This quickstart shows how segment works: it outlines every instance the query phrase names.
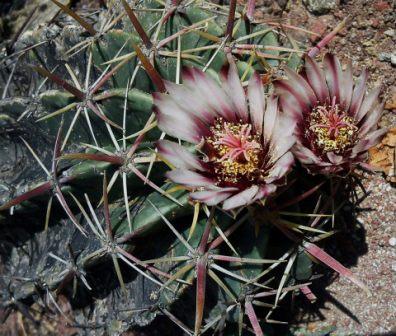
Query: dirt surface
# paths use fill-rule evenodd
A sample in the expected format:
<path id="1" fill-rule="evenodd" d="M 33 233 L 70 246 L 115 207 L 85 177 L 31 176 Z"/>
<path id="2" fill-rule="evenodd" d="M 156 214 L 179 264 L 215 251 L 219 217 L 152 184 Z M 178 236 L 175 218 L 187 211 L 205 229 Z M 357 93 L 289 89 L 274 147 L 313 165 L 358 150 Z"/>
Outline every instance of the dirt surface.
<path id="1" fill-rule="evenodd" d="M 337 335 L 350 335 L 351 333 L 361 335 L 369 335 L 388 332 L 396 332 L 396 304 L 395 300 L 396 288 L 396 247 L 394 242 L 396 235 L 396 214 L 395 210 L 396 198 L 395 189 L 380 176 L 367 176 L 364 185 L 369 194 L 360 205 L 365 211 L 361 212 L 357 219 L 363 226 L 366 232 L 365 241 L 367 245 L 367 253 L 359 257 L 357 265 L 351 269 L 359 278 L 364 280 L 372 294 L 369 296 L 351 283 L 341 278 L 330 285 L 327 289 L 338 302 L 328 303 L 321 311 L 325 320 L 309 325 L 314 330 L 324 325 L 334 325 L 337 329 Z"/>
<path id="2" fill-rule="evenodd" d="M 320 311 L 320 315 L 307 324 L 301 326 L 303 329 L 314 332 L 333 325 L 336 329 L 333 335 L 383 335 L 386 333 L 396 335 L 396 190 L 385 178 L 378 174 L 365 177 L 363 183 L 369 194 L 360 205 L 363 210 L 356 219 L 364 226 L 367 252 L 357 259 L 357 265 L 351 268 L 354 273 L 366 282 L 372 293 L 370 297 L 349 282 L 343 279 L 336 280 L 326 289 L 332 296 Z M 387 108 L 381 121 L 382 126 L 391 127 L 396 125 L 396 86 L 396 68 L 391 62 L 391 55 L 396 53 L 396 20 L 394 4 L 390 1 L 370 1 L 356 0 L 337 3 L 334 9 L 323 15 L 315 15 L 310 13 L 301 1 L 289 1 L 284 11 L 281 10 L 282 2 L 267 4 L 263 1 L 258 7 L 257 17 L 270 20 L 276 18 L 283 23 L 310 30 L 323 36 L 330 31 L 341 21 L 349 15 L 346 26 L 326 49 L 335 53 L 343 61 L 351 59 L 355 68 L 354 75 L 359 75 L 363 68 L 367 68 L 370 74 L 369 86 L 381 85 L 383 89 L 383 97 Z M 312 46 L 321 39 L 313 35 L 309 36 L 292 30 L 287 30 L 296 40 Z"/>

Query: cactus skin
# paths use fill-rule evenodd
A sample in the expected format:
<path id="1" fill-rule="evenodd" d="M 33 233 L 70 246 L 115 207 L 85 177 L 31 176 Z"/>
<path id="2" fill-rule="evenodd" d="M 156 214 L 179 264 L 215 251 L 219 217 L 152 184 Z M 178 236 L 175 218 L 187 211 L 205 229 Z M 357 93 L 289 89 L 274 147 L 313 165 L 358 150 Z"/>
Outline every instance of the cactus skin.
<path id="1" fill-rule="evenodd" d="M 315 274 L 312 260 L 304 249 L 303 241 L 316 241 L 327 227 L 327 218 L 318 220 L 312 230 L 304 231 L 312 222 L 299 214 L 312 212 L 311 203 L 321 197 L 324 204 L 331 202 L 333 182 L 324 182 L 318 178 L 307 180 L 302 169 L 294 172 L 297 182 L 273 200 L 267 200 L 266 208 L 251 207 L 234 216 L 189 202 L 186 191 L 164 182 L 164 162 L 153 162 L 154 142 L 162 135 L 153 122 L 151 93 L 162 90 L 163 80 L 179 81 L 181 67 L 201 67 L 218 80 L 217 74 L 230 57 L 236 61 L 241 79 L 248 80 L 254 70 L 269 77 L 275 73 L 281 61 L 296 69 L 300 62 L 298 54 L 282 50 L 277 34 L 267 26 L 250 22 L 241 7 L 237 9 L 235 22 L 229 20 L 235 1 L 216 12 L 216 7 L 207 3 L 179 2 L 164 6 L 161 1 L 138 2 L 109 1 L 109 9 L 101 9 L 95 20 L 78 14 L 80 25 L 63 13 L 58 19 L 61 28 L 53 24 L 20 37 L 15 47 L 17 54 L 0 58 L 2 68 L 12 67 L 17 58 L 19 63 L 7 89 L 15 94 L 0 101 L 0 120 L 8 131 L 0 137 L 7 151 L 13 143 L 24 155 L 11 160 L 22 161 L 15 174 L 4 175 L 4 191 L 0 194 L 2 253 L 7 277 L 3 278 L 2 308 L 20 310 L 28 319 L 30 303 L 55 300 L 59 294 L 65 295 L 74 306 L 71 324 L 81 329 L 81 334 L 95 334 L 99 330 L 115 336 L 138 326 L 147 326 L 158 316 L 168 316 L 184 334 L 197 335 L 223 329 L 238 335 L 246 325 L 251 325 L 257 334 L 263 334 L 255 310 L 259 307 L 264 322 L 270 322 L 272 313 L 285 293 L 305 288 Z M 49 171 L 49 176 L 42 171 L 20 136 L 31 146 Z M 129 12 L 131 8 L 149 39 L 131 22 Z M 246 45 L 260 46 L 261 50 L 245 49 Z M 26 52 L 17 52 L 35 44 L 40 44 Z M 201 49 L 178 54 L 179 43 L 182 50 Z M 328 204 L 319 213 L 330 213 Z M 23 77 L 29 85 L 17 85 Z M 291 213 L 295 217 L 286 217 L 281 210 Z M 16 153 L 10 150 L 4 154 L 10 157 Z M 163 42 L 179 32 L 179 37 Z M 160 20 L 162 28 L 157 31 L 156 25 Z M 103 191 L 113 182 L 111 191 Z M 92 205 L 92 211 L 87 205 L 87 198 Z M 354 185 L 352 179 L 346 190 Z M 69 15 L 71 11 L 61 6 Z M 149 173 L 148 182 L 143 178 Z"/>

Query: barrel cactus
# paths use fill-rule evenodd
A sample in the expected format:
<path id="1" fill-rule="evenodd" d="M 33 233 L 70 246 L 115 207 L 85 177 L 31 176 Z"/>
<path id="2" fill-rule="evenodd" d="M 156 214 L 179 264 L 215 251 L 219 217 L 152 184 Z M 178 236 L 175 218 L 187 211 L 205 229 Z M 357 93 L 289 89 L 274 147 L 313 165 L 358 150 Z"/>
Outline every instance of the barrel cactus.
<path id="1" fill-rule="evenodd" d="M 326 264 L 364 289 L 366 285 L 317 245 L 336 231 L 344 206 L 359 184 L 359 176 L 311 175 L 298 162 L 293 166 L 294 123 L 287 111 L 278 111 L 278 98 L 273 95 L 273 79 L 281 77 L 285 65 L 298 72 L 304 50 L 299 50 L 275 27 L 253 21 L 251 0 L 246 8 L 231 0 L 229 5 L 187 1 L 110 1 L 98 11 L 78 13 L 57 0 L 51 0 L 62 11 L 46 27 L 24 33 L 1 55 L 0 62 L 7 79 L 1 88 L 4 93 L 0 105 L 3 172 L 0 199 L 1 246 L 4 269 L 2 279 L 2 309 L 5 315 L 17 309 L 40 329 L 40 322 L 31 310 L 62 317 L 81 333 L 118 335 L 127 330 L 146 327 L 165 317 L 175 325 L 180 334 L 196 335 L 220 332 L 239 335 L 250 330 L 258 335 L 271 334 L 271 325 L 284 321 L 271 317 L 288 294 L 300 294 L 312 301 L 316 299 L 309 286 L 323 269 L 314 264 Z M 201 134 L 191 133 L 191 126 L 206 123 L 206 145 L 212 144 L 211 152 L 199 145 Z M 233 163 L 249 165 L 256 156 L 258 161 L 247 176 L 242 168 L 236 173 L 224 169 Z M 214 160 L 197 162 L 194 155 L 210 156 L 215 146 L 217 151 Z M 62 296 L 73 308 L 68 313 L 58 304 Z M 194 81 L 182 76 L 183 71 L 199 78 Z M 260 177 L 258 164 L 266 164 L 267 169 Z M 178 169 L 192 167 L 204 175 Z M 220 119 L 229 112 L 234 115 L 230 120 Z M 248 116 L 245 103 L 250 102 Z"/>

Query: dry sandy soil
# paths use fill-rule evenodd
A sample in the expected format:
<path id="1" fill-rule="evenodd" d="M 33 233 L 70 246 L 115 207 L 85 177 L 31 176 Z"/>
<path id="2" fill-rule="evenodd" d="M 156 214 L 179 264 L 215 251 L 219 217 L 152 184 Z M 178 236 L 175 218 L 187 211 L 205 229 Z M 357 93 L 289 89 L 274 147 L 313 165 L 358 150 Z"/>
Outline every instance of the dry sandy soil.
<path id="1" fill-rule="evenodd" d="M 396 335 L 396 190 L 384 177 L 379 175 L 367 175 L 363 183 L 369 194 L 360 205 L 363 210 L 357 218 L 365 230 L 365 240 L 364 253 L 357 258 L 357 263 L 350 269 L 366 282 L 372 292 L 372 296 L 368 296 L 345 279 L 336 279 L 327 289 L 328 295 L 319 311 L 303 329 L 313 332 L 320 330 L 326 326 L 334 326 L 338 330 L 331 335 Z M 387 109 L 381 121 L 382 126 L 396 127 L 396 86 L 396 64 L 391 64 L 390 55 L 396 55 L 395 3 L 391 1 L 373 1 L 355 0 L 353 1 L 342 1 L 327 13 L 320 15 L 311 14 L 301 1 L 289 1 L 283 12 L 281 11 L 282 1 L 275 2 L 267 1 L 262 2 L 262 8 L 258 7 L 257 17 L 272 19 L 276 17 L 283 23 L 305 28 L 322 35 L 328 33 L 341 21 L 349 15 L 346 26 L 326 49 L 337 54 L 341 60 L 352 59 L 355 69 L 355 76 L 364 68 L 368 68 L 371 86 L 381 85 L 383 89 L 383 97 Z M 298 40 L 313 45 L 318 42 L 316 37 L 307 38 L 305 34 L 290 33 Z"/>

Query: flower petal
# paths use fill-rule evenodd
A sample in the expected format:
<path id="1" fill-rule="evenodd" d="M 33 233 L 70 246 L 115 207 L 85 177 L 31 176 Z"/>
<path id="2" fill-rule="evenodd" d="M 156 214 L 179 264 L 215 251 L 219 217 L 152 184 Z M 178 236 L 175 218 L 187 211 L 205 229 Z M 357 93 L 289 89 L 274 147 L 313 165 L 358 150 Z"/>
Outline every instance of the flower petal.
<path id="1" fill-rule="evenodd" d="M 291 152 L 288 152 L 280 158 L 274 165 L 271 169 L 270 173 L 269 174 L 267 179 L 266 177 L 266 183 L 270 183 L 275 181 L 281 178 L 282 177 L 289 171 L 291 167 L 294 162 L 294 158 Z"/>
<path id="2" fill-rule="evenodd" d="M 274 146 L 271 161 L 273 163 L 280 159 L 283 156 L 292 148 L 296 141 L 296 138 L 293 136 L 287 136 L 289 137 L 284 137 L 277 141 Z"/>
<path id="3" fill-rule="evenodd" d="M 157 116 L 158 124 L 159 128 L 168 134 L 186 141 L 194 143 L 199 143 L 202 137 L 208 134 L 208 129 L 202 121 L 187 112 L 176 103 L 169 95 L 157 93 L 153 93 L 154 101 L 154 111 Z"/>
<path id="4" fill-rule="evenodd" d="M 263 133 L 264 141 L 266 142 L 270 141 L 277 121 L 278 113 L 278 101 L 277 97 L 273 96 L 272 95 L 269 99 L 264 115 L 264 126 L 263 124 L 264 129 Z"/>
<path id="5" fill-rule="evenodd" d="M 363 101 L 360 107 L 360 108 L 356 114 L 355 118 L 356 122 L 360 122 L 367 113 L 371 110 L 379 103 L 379 99 L 378 99 L 380 92 L 381 88 L 377 87 L 368 94 Z"/>
<path id="6" fill-rule="evenodd" d="M 192 123 L 179 116 L 179 118 L 174 118 L 158 113 L 157 116 L 158 123 L 158 127 L 164 132 L 174 137 L 187 141 L 191 143 L 197 144 L 201 141 L 200 132 L 196 129 L 196 125 L 192 125 Z"/>
<path id="7" fill-rule="evenodd" d="M 177 168 L 181 168 L 183 169 L 204 171 L 206 169 L 197 157 L 182 146 L 174 142 L 166 140 L 160 140 L 157 142 L 157 146 L 160 156 L 167 161 Z"/>
<path id="8" fill-rule="evenodd" d="M 237 118 L 235 111 L 235 108 L 226 94 L 221 88 L 219 84 L 214 81 L 211 77 L 200 70 L 195 68 L 186 68 L 183 72 L 183 83 L 195 94 L 199 95 L 200 99 L 202 99 L 219 115 L 230 121 L 236 120 Z"/>
<path id="9" fill-rule="evenodd" d="M 359 136 L 362 137 L 369 132 L 375 128 L 378 122 L 382 115 L 384 106 L 384 102 L 376 106 L 373 111 L 370 112 L 363 120 L 363 122 L 359 130 Z"/>
<path id="10" fill-rule="evenodd" d="M 293 134 L 295 129 L 296 123 L 293 119 L 283 114 L 279 114 L 277 123 L 272 133 L 271 143 L 270 147 L 271 151 L 271 156 L 272 156 L 270 161 L 273 163 L 286 153 L 294 144 L 296 140 Z"/>
<path id="11" fill-rule="evenodd" d="M 276 185 L 272 184 L 266 184 L 264 185 L 259 187 L 259 190 L 254 198 L 253 197 L 252 203 L 263 198 L 268 196 L 276 191 L 277 187 Z"/>
<path id="12" fill-rule="evenodd" d="M 223 205 L 223 209 L 226 210 L 234 209 L 234 208 L 242 206 L 251 204 L 252 203 L 254 198 L 258 192 L 259 188 L 257 185 L 254 185 L 247 189 L 246 189 L 239 193 L 231 197 L 224 201 Z"/>
<path id="13" fill-rule="evenodd" d="M 299 122 L 302 120 L 303 116 L 303 110 L 298 103 L 296 98 L 293 96 L 289 94 L 282 94 L 279 98 L 279 105 L 281 110 L 287 115 L 291 116 L 296 121 L 294 122 Z"/>
<path id="14" fill-rule="evenodd" d="M 308 148 L 303 145 L 299 142 L 297 142 L 292 151 L 295 156 L 301 163 L 309 165 L 313 164 L 323 166 L 329 165 L 329 163 L 325 162 L 322 160 L 317 156 Z"/>
<path id="15" fill-rule="evenodd" d="M 318 64 L 310 57 L 306 55 L 305 60 L 305 70 L 307 79 L 318 99 L 322 103 L 324 103 L 329 94 L 328 89 L 324 75 Z"/>
<path id="16" fill-rule="evenodd" d="M 353 76 L 352 63 L 350 60 L 347 65 L 346 69 L 342 74 L 342 76 L 340 86 L 340 103 L 342 108 L 346 111 L 348 110 L 351 103 L 352 96 L 353 90 Z"/>
<path id="17" fill-rule="evenodd" d="M 278 80 L 274 82 L 275 92 L 278 95 L 282 97 L 285 96 L 292 95 L 300 109 L 304 112 L 309 112 L 311 109 L 311 101 L 308 96 L 304 91 L 299 91 L 298 85 L 297 87 L 294 82 L 292 85 L 291 81 L 287 80 Z"/>
<path id="18" fill-rule="evenodd" d="M 341 164 L 343 161 L 343 157 L 334 153 L 335 152 L 327 152 L 327 156 L 329 160 L 332 164 L 337 165 Z"/>
<path id="19" fill-rule="evenodd" d="M 179 106 L 183 107 L 187 107 L 188 111 L 203 121 L 208 124 L 212 124 L 214 119 L 217 115 L 215 111 L 211 108 L 207 104 L 205 99 L 202 99 L 199 93 L 194 92 L 190 90 L 185 86 L 179 85 L 168 81 L 164 81 L 166 89 Z"/>
<path id="20" fill-rule="evenodd" d="M 312 88 L 302 76 L 298 74 L 294 71 L 287 67 L 286 66 L 285 71 L 286 73 L 289 78 L 291 86 L 294 87 L 299 95 L 304 98 L 305 101 L 310 103 L 311 106 L 317 105 L 316 104 L 318 100 Z"/>
<path id="21" fill-rule="evenodd" d="M 224 90 L 227 94 L 234 104 L 239 118 L 246 122 L 248 121 L 248 113 L 245 93 L 240 80 L 236 66 L 234 62 L 230 62 L 228 72 L 226 76 L 224 76 L 224 72 L 221 72 L 222 86 Z"/>
<path id="22" fill-rule="evenodd" d="M 353 147 L 351 157 L 354 157 L 360 153 L 366 151 L 370 148 L 374 146 L 379 142 L 381 138 L 388 130 L 384 128 L 373 131 L 367 134 L 365 138 L 361 140 Z"/>
<path id="23" fill-rule="evenodd" d="M 260 77 L 255 71 L 254 73 L 249 81 L 248 86 L 248 94 L 250 114 L 251 121 L 255 130 L 258 134 L 262 133 L 264 113 L 265 109 L 265 105 L 264 90 Z"/>
<path id="24" fill-rule="evenodd" d="M 352 117 L 356 117 L 355 116 L 359 110 L 366 90 L 366 83 L 368 75 L 367 71 L 365 68 L 359 78 L 358 84 L 354 87 L 351 103 L 350 108 L 350 114 Z"/>
<path id="25" fill-rule="evenodd" d="M 329 90 L 330 96 L 330 103 L 333 97 L 336 97 L 336 102 L 340 104 L 340 86 L 342 78 L 342 71 L 340 63 L 337 57 L 331 54 L 326 54 L 323 62 L 325 69 L 325 75 Z"/>
<path id="26" fill-rule="evenodd" d="M 191 187 L 206 187 L 213 186 L 214 184 L 214 180 L 206 177 L 196 172 L 184 169 L 176 169 L 166 173 L 167 178 L 178 184 L 179 184 Z"/>
<path id="27" fill-rule="evenodd" d="M 209 190 L 197 191 L 190 194 L 190 197 L 195 200 L 198 201 L 205 203 L 210 206 L 216 205 L 228 198 L 232 195 L 235 190 L 238 190 L 235 188 L 223 188 L 225 189 L 213 190 Z"/>

